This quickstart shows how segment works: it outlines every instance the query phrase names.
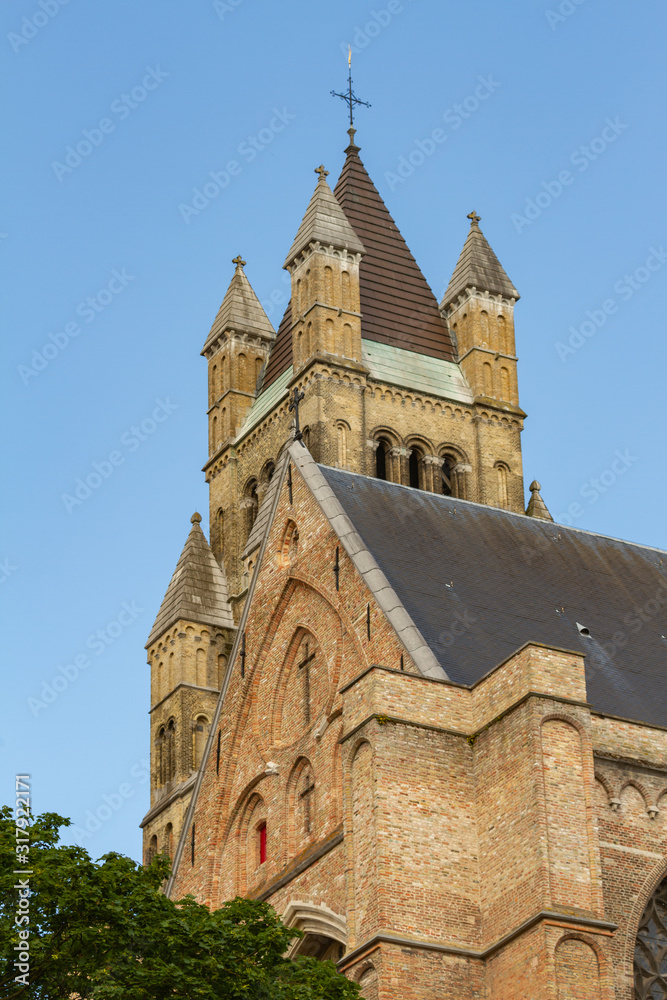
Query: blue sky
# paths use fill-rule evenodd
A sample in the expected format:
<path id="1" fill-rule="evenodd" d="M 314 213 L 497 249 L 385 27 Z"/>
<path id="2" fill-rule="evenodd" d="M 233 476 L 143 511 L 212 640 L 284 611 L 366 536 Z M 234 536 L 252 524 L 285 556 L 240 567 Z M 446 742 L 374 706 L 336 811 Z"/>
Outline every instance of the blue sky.
<path id="1" fill-rule="evenodd" d="M 394 0 L 375 3 L 248 0 L 194 0 L 186 4 L 25 0 L 3 8 L 6 160 L 0 233 L 5 305 L 3 542 L 0 554 L 6 649 L 0 751 L 3 801 L 10 801 L 15 772 L 32 774 L 34 806 L 70 815 L 94 857 L 113 849 L 140 858 L 139 822 L 148 805 L 148 675 L 143 646 L 190 526 L 193 510 L 209 516 L 202 465 L 206 458 L 206 365 L 199 352 L 241 252 L 249 279 L 277 326 L 286 285 L 281 265 L 305 210 L 320 162 L 337 178 L 347 138 L 345 107 L 328 93 L 346 86 L 346 43 L 352 43 L 355 91 L 373 106 L 357 113 L 363 160 L 437 296 L 443 292 L 467 232 L 471 208 L 522 297 L 516 309 L 520 399 L 528 414 L 523 439 L 525 483 L 537 476 L 553 515 L 582 528 L 667 548 L 664 509 L 667 475 L 662 437 L 666 354 L 663 296 L 667 266 L 667 215 L 664 196 L 665 4 L 656 0 L 630 5 L 620 0 L 469 0 L 465 3 Z M 97 471 L 100 486 L 76 498 L 76 482 Z"/>

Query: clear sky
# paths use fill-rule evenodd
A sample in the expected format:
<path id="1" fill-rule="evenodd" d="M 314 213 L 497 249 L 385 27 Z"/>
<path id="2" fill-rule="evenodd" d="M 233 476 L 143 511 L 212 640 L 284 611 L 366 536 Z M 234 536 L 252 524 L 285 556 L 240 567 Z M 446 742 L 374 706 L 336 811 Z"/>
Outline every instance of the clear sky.
<path id="1" fill-rule="evenodd" d="M 437 296 L 443 293 L 476 209 L 485 234 L 522 296 L 516 310 L 520 398 L 528 417 L 523 438 L 525 483 L 537 476 L 553 515 L 578 527 L 665 548 L 666 467 L 662 433 L 666 367 L 664 290 L 667 273 L 665 4 L 660 0 L 516 0 L 321 2 L 310 0 L 193 0 L 182 4 L 121 0 L 27 0 L 2 7 L 6 146 L 0 240 L 5 286 L 3 542 L 0 550 L 5 646 L 0 745 L 2 800 L 10 801 L 16 771 L 32 775 L 34 806 L 70 815 L 94 857 L 113 849 L 140 858 L 139 822 L 148 805 L 148 673 L 143 646 L 197 509 L 208 520 L 207 492 L 201 467 L 206 459 L 206 365 L 199 353 L 241 252 L 249 279 L 277 326 L 287 285 L 281 266 L 309 200 L 322 161 L 336 180 L 347 141 L 345 107 L 328 93 L 345 87 L 347 42 L 352 45 L 355 89 L 373 108 L 358 110 L 358 140 L 364 162 Z M 88 496 L 75 486 L 93 472 L 100 481 Z"/>

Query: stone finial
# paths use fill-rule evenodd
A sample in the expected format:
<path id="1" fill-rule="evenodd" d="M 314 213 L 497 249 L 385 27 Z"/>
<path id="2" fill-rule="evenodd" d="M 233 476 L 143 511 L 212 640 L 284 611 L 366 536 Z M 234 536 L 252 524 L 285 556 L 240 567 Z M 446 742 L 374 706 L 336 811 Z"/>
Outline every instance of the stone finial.
<path id="1" fill-rule="evenodd" d="M 191 519 L 191 523 L 193 524 L 197 524 L 201 523 L 202 519 L 201 515 L 197 512 L 196 512 L 192 515 Z"/>
<path id="2" fill-rule="evenodd" d="M 476 225 L 482 219 L 474 210 L 466 216 L 471 220 L 471 225 Z"/>
<path id="3" fill-rule="evenodd" d="M 324 180 L 328 176 L 329 172 L 325 169 L 322 164 L 317 168 L 313 171 L 319 175 L 319 180 Z"/>
<path id="4" fill-rule="evenodd" d="M 236 265 L 237 270 L 241 270 L 245 266 L 247 262 L 243 260 L 240 254 L 233 258 L 231 262 Z"/>
<path id="5" fill-rule="evenodd" d="M 531 496 L 526 511 L 526 515 L 529 516 L 546 520 L 554 521 L 540 493 L 541 489 L 541 484 L 535 479 L 530 485 Z"/>

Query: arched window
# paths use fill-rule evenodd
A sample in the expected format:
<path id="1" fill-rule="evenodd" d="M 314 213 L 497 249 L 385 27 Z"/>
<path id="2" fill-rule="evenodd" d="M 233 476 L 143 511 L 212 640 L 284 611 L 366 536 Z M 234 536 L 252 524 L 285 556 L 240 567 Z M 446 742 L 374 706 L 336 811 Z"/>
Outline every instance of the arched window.
<path id="1" fill-rule="evenodd" d="M 212 417 L 211 428 L 210 449 L 211 453 L 215 452 L 217 448 L 218 440 L 218 435 L 217 416 L 215 415 Z"/>
<path id="2" fill-rule="evenodd" d="M 195 656 L 195 683 L 199 686 L 206 686 L 207 676 L 206 651 L 202 648 L 197 648 Z"/>
<path id="3" fill-rule="evenodd" d="M 255 357 L 255 391 L 258 391 L 263 368 L 264 364 L 264 359 L 261 357 Z"/>
<path id="4" fill-rule="evenodd" d="M 350 273 L 344 270 L 341 275 L 342 287 L 342 308 L 350 311 L 352 307 L 351 302 L 351 296 Z"/>
<path id="5" fill-rule="evenodd" d="M 339 421 L 337 425 L 338 464 L 338 468 L 347 468 L 347 444 L 348 426 L 343 421 Z"/>
<path id="6" fill-rule="evenodd" d="M 218 372 L 217 365 L 214 364 L 211 369 L 210 376 L 210 385 L 209 402 L 209 406 L 213 404 L 217 395 L 217 378 Z"/>
<path id="7" fill-rule="evenodd" d="M 442 471 L 442 491 L 445 496 L 456 496 L 455 488 L 456 484 L 454 470 L 457 463 L 455 458 L 450 455 L 445 455 L 443 460 Z"/>
<path id="8" fill-rule="evenodd" d="M 490 397 L 493 397 L 493 374 L 491 364 L 486 361 L 483 365 L 483 374 L 484 394 Z"/>
<path id="9" fill-rule="evenodd" d="M 502 366 L 500 370 L 501 397 L 502 401 L 511 402 L 510 376 L 507 367 Z"/>
<path id="10" fill-rule="evenodd" d="M 298 829 L 296 834 L 309 839 L 313 834 L 315 826 L 315 810 L 314 805 L 315 785 L 310 767 L 305 767 L 296 788 L 296 814 Z"/>
<path id="11" fill-rule="evenodd" d="M 481 328 L 482 344 L 485 346 L 489 346 L 489 318 L 488 313 L 484 310 L 482 310 L 480 318 L 481 320 Z"/>
<path id="12" fill-rule="evenodd" d="M 667 877 L 658 887 L 649 901 L 640 920 L 635 946 L 634 966 L 635 1000 L 664 1000 L 667 996 Z"/>
<path id="13" fill-rule="evenodd" d="M 165 750 L 164 754 L 165 760 L 165 783 L 171 782 L 175 779 L 176 773 L 176 727 L 175 722 L 172 718 L 167 725 L 165 737 Z"/>
<path id="14" fill-rule="evenodd" d="M 156 783 L 158 787 L 162 787 L 166 782 L 166 767 L 165 744 L 165 729 L 163 725 L 158 731 L 155 742 L 155 767 Z"/>
<path id="15" fill-rule="evenodd" d="M 164 664 L 162 660 L 159 659 L 155 667 L 155 688 L 153 701 L 156 703 L 162 700 L 166 692 L 165 689 Z"/>
<path id="16" fill-rule="evenodd" d="M 252 479 L 247 484 L 244 492 L 245 494 L 243 505 L 246 511 L 246 538 L 249 536 L 256 518 L 259 504 L 257 487 L 258 485 L 256 480 Z"/>
<path id="17" fill-rule="evenodd" d="M 215 530 L 216 536 L 214 540 L 214 551 L 220 556 L 224 553 L 224 512 L 222 508 L 218 508 L 215 519 Z"/>
<path id="18" fill-rule="evenodd" d="M 507 326 L 504 316 L 500 315 L 497 317 L 499 336 L 499 348 L 501 353 L 510 354 L 510 349 Z"/>
<path id="19" fill-rule="evenodd" d="M 172 823 L 168 823 L 165 832 L 165 843 L 164 850 L 167 855 L 170 859 L 173 858 L 173 827 Z"/>
<path id="20" fill-rule="evenodd" d="M 353 353 L 352 344 L 352 328 L 349 323 L 345 323 L 343 327 L 343 357 L 351 358 Z"/>
<path id="21" fill-rule="evenodd" d="M 327 265 L 324 270 L 324 300 L 327 305 L 334 305 L 333 297 L 333 269 Z"/>
<path id="22" fill-rule="evenodd" d="M 409 483 L 410 487 L 419 489 L 421 485 L 420 466 L 422 455 L 420 451 L 413 447 L 410 452 L 408 461 L 409 479 Z"/>
<path id="23" fill-rule="evenodd" d="M 248 381 L 249 381 L 247 356 L 243 353 L 238 354 L 238 388 L 243 391 L 248 391 L 249 389 Z"/>
<path id="24" fill-rule="evenodd" d="M 266 822 L 262 822 L 257 829 L 257 844 L 258 862 L 260 865 L 266 862 L 267 858 L 267 826 Z"/>
<path id="25" fill-rule="evenodd" d="M 194 720 L 193 727 L 193 761 L 192 763 L 193 769 L 197 769 L 201 763 L 208 735 L 209 723 L 208 719 L 204 716 L 199 716 Z"/>
<path id="26" fill-rule="evenodd" d="M 503 463 L 496 463 L 496 471 L 498 487 L 498 502 L 500 507 L 507 508 L 509 504 L 508 493 L 508 467 Z"/>
<path id="27" fill-rule="evenodd" d="M 303 311 L 302 286 L 301 279 L 297 279 L 296 285 L 295 296 L 295 314 L 298 315 Z"/>
<path id="28" fill-rule="evenodd" d="M 335 350 L 334 323 L 332 319 L 327 319 L 325 323 L 325 351 L 330 354 L 333 354 Z"/>
<path id="29" fill-rule="evenodd" d="M 375 455 L 376 461 L 376 479 L 389 480 L 389 469 L 388 454 L 390 447 L 389 442 L 384 439 L 380 438 L 378 444 Z"/>
<path id="30" fill-rule="evenodd" d="M 150 865 L 153 860 L 157 854 L 157 836 L 153 835 L 150 840 L 147 850 L 146 855 L 146 865 Z"/>
<path id="31" fill-rule="evenodd" d="M 289 520 L 286 526 L 281 543 L 279 555 L 281 566 L 288 567 L 293 563 L 298 553 L 299 539 L 299 533 L 295 521 Z"/>

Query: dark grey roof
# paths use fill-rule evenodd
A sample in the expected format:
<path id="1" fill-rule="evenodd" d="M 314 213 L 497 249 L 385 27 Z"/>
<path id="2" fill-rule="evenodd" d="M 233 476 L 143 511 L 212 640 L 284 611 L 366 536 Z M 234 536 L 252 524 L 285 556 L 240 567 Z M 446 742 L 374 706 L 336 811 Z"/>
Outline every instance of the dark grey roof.
<path id="1" fill-rule="evenodd" d="M 225 575 L 217 561 L 200 527 L 201 516 L 197 513 L 192 516 L 192 527 L 161 605 L 147 642 L 147 647 L 180 619 L 222 628 L 234 628 L 234 620 L 228 600 L 228 589 Z"/>
<path id="2" fill-rule="evenodd" d="M 528 641 L 585 653 L 588 702 L 600 712 L 667 727 L 667 556 L 665 552 L 485 506 L 425 492 L 320 466 L 324 477 L 451 681 L 472 685 Z M 581 635 L 577 624 L 589 630 L 591 636 Z M 647 620 L 643 622 L 636 610 L 641 609 Z"/>
<path id="3" fill-rule="evenodd" d="M 473 211 L 470 229 L 457 263 L 440 306 L 445 307 L 457 298 L 466 288 L 471 287 L 494 294 L 500 294 L 509 299 L 518 300 L 520 296 L 479 227 L 475 214 Z"/>

